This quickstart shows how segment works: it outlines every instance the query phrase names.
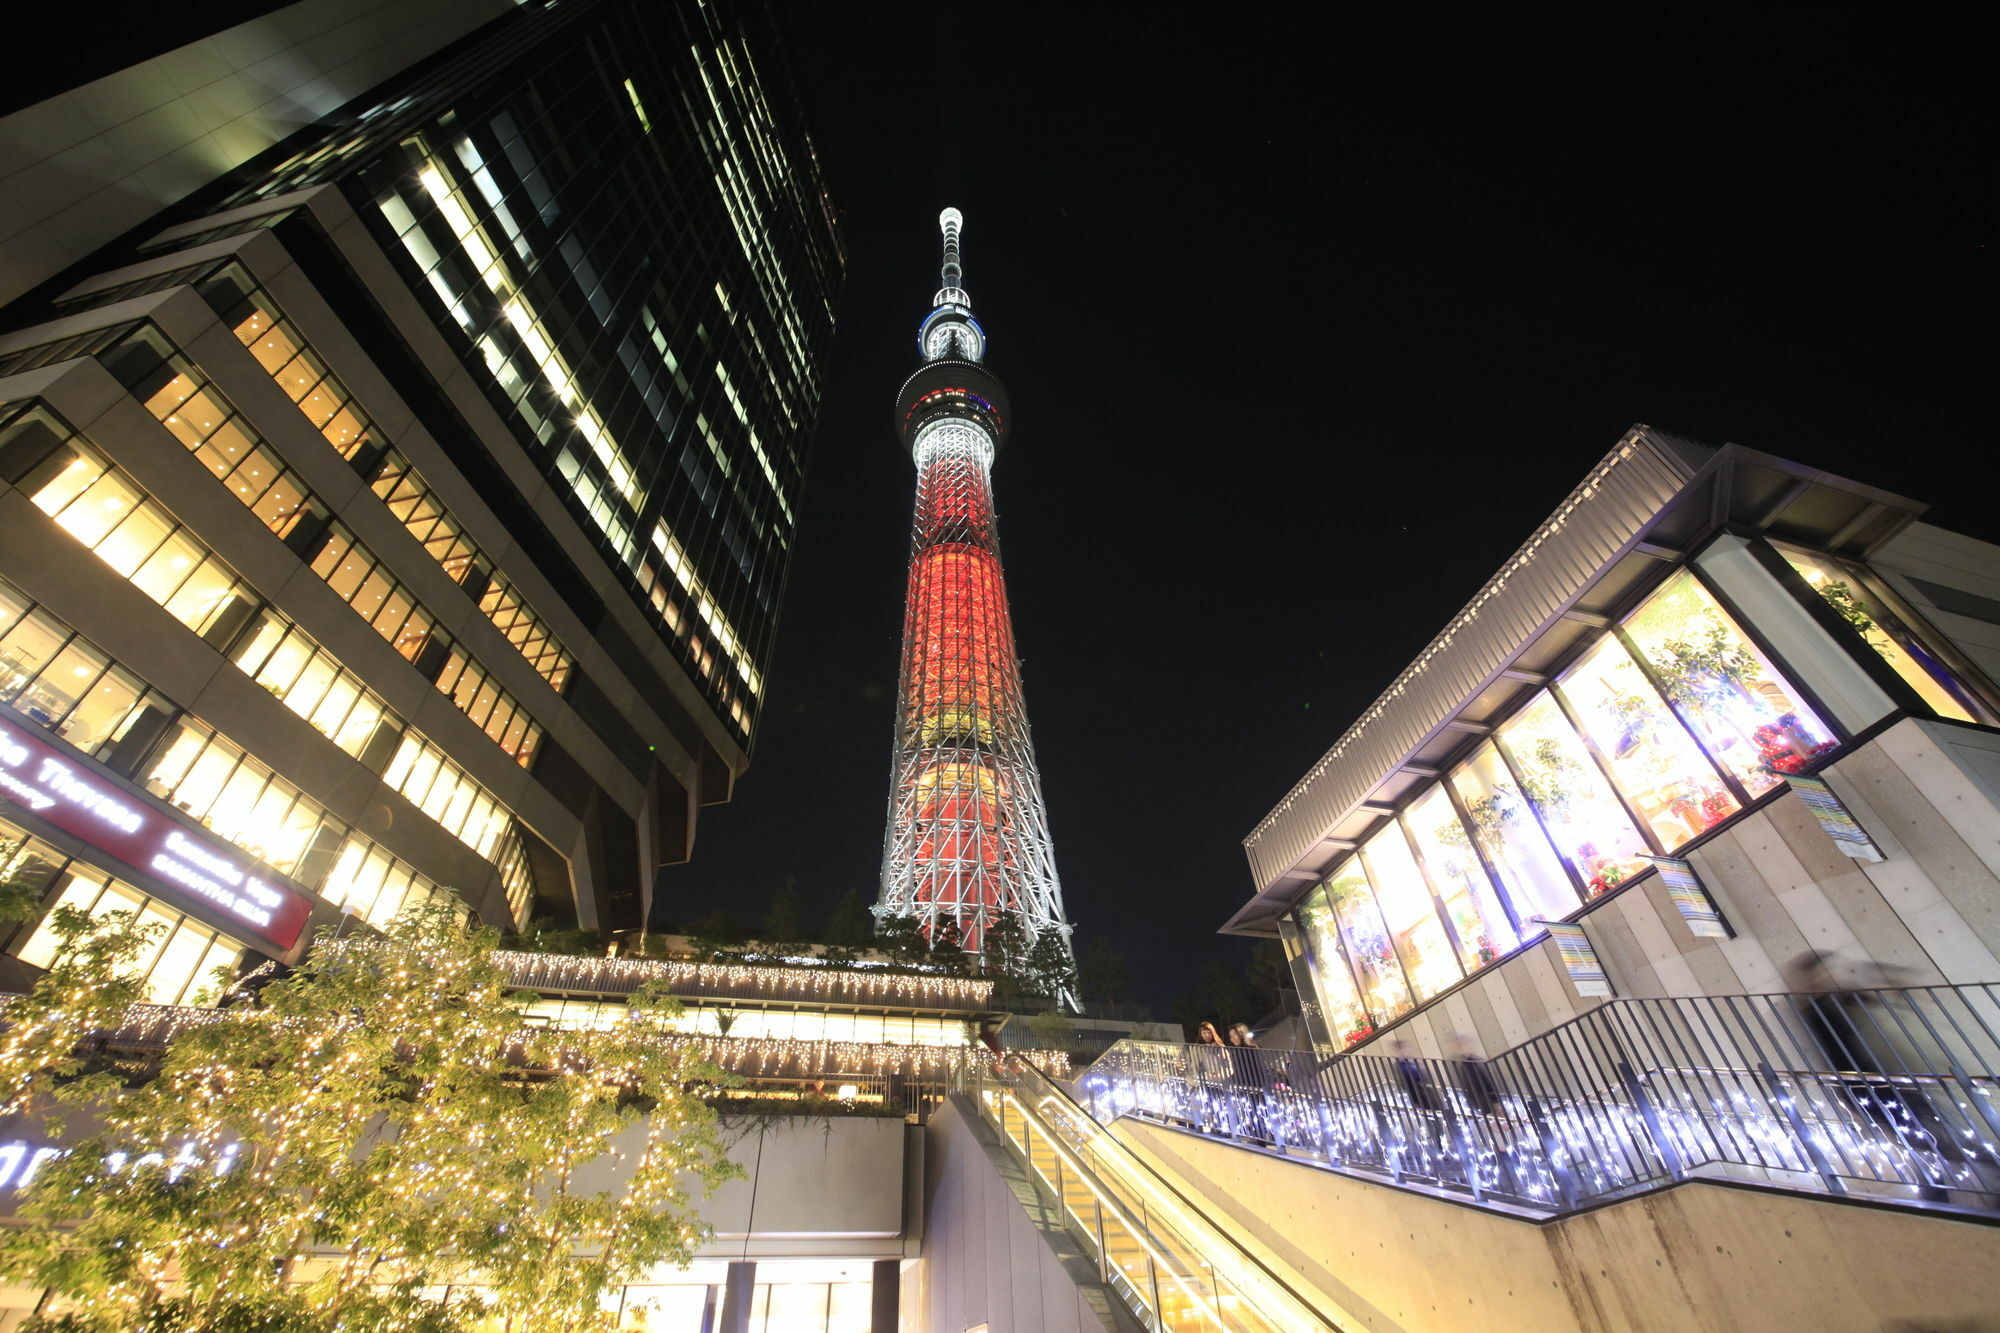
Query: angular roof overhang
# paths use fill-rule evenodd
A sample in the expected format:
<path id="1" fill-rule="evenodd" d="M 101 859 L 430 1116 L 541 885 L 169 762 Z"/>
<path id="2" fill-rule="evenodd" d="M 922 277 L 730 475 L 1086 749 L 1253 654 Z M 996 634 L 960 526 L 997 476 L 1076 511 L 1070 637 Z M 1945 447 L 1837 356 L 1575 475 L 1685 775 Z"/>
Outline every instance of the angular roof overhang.
<path id="1" fill-rule="evenodd" d="M 1257 893 L 1221 927 L 1226 934 L 1273 935 L 1279 918 L 1414 787 L 1436 775 L 1438 764 L 1510 712 L 1520 695 L 1546 682 L 1546 672 L 1580 636 L 1604 625 L 1668 563 L 1725 529 L 1763 532 L 1862 559 L 1924 512 L 1917 502 L 1734 444 L 1715 448 L 1636 424 L 1462 610 L 1255 828 L 1243 842 Z"/>

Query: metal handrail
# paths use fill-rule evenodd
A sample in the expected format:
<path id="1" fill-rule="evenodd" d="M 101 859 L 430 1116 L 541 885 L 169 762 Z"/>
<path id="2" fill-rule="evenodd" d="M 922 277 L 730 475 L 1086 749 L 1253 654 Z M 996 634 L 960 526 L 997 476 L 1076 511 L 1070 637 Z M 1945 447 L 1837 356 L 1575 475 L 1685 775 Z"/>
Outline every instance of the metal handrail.
<path id="1" fill-rule="evenodd" d="M 1966 985 L 1767 995 L 1614 1000 L 1489 1059 L 1436 1059 L 1371 1047 L 1330 1057 L 1304 1052 L 1121 1041 L 1080 1077 L 1083 1097 L 1099 1120 L 1134 1113 L 1182 1123 L 1207 1134 L 1282 1149 L 1329 1165 L 1546 1213 L 1563 1213 L 1698 1175 L 1750 1181 L 1781 1188 L 2000 1214 L 2000 986 Z"/>

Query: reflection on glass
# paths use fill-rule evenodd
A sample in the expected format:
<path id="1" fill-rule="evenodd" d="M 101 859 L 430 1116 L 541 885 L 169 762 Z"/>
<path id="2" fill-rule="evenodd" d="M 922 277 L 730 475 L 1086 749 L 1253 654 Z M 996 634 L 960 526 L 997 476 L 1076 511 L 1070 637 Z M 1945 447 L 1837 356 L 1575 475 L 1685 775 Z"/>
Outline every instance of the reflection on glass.
<path id="1" fill-rule="evenodd" d="M 1446 790 L 1439 786 L 1411 805 L 1404 815 L 1405 826 L 1443 905 L 1457 943 L 1459 962 L 1468 972 L 1492 962 L 1515 947 L 1519 940 Z"/>
<path id="2" fill-rule="evenodd" d="M 1567 674 L 1557 688 L 1579 722 L 1595 754 L 1603 760 L 1623 795 L 1665 849 L 1675 849 L 1735 812 L 1740 807 L 1696 745 L 1616 637 L 1606 637 Z"/>
<path id="3" fill-rule="evenodd" d="M 1378 1023 L 1405 1012 L 1413 1005 L 1410 993 L 1359 859 L 1352 856 L 1325 886 L 1344 943 L 1362 993 L 1363 1005 Z"/>
<path id="4" fill-rule="evenodd" d="M 1940 716 L 1960 721 L 1992 724 L 1999 719 L 1911 625 L 1914 619 L 1900 612 L 1892 596 L 1845 562 L 1781 546 L 1780 553 L 1871 649 Z"/>
<path id="5" fill-rule="evenodd" d="M 1400 827 L 1392 822 L 1361 847 L 1361 856 L 1374 889 L 1392 942 L 1418 999 L 1426 999 L 1463 979 L 1463 974 L 1428 887 Z"/>
<path id="6" fill-rule="evenodd" d="M 1560 919 L 1575 911 L 1580 904 L 1575 889 L 1495 746 L 1491 741 L 1483 743 L 1468 762 L 1449 778 L 1467 812 L 1480 847 L 1528 934 L 1540 933 L 1529 924 L 1536 917 Z"/>
<path id="7" fill-rule="evenodd" d="M 1838 747 L 1833 735 L 1690 572 L 1678 572 L 1626 622 L 1626 631 L 1679 714 L 1695 728 L 1709 752 L 1754 795 L 1780 785 L 1782 772 L 1800 772 L 1815 759 Z"/>
<path id="8" fill-rule="evenodd" d="M 233 971 L 243 944 L 79 862 L 70 862 L 62 877 L 64 885 L 36 926 L 12 952 L 26 964 L 46 968 L 54 962 L 61 942 L 53 928 L 53 907 L 66 906 L 98 919 L 116 911 L 134 914 L 140 927 L 152 929 L 152 937 L 141 952 L 119 969 L 121 973 L 142 980 L 142 1002 L 158 1004 L 209 1004 L 220 992 L 217 969 Z"/>
<path id="9" fill-rule="evenodd" d="M 1373 1026 L 1361 1001 L 1339 940 L 1339 929 L 1325 885 L 1316 887 L 1299 905 L 1296 916 L 1306 944 L 1309 969 L 1324 1018 L 1326 1030 L 1337 1045 L 1348 1046 L 1372 1034 Z"/>
<path id="10" fill-rule="evenodd" d="M 1646 867 L 1647 846 L 1588 751 L 1551 695 L 1539 691 L 1531 703 L 1499 731 L 1499 739 L 1559 852 L 1569 860 L 1591 897 L 1602 894 Z"/>

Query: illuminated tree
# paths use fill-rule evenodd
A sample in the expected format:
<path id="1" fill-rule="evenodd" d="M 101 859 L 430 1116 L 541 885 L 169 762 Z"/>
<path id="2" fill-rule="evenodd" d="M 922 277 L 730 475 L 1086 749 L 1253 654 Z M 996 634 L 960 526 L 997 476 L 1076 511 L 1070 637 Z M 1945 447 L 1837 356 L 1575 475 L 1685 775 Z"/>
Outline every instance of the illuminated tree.
<path id="1" fill-rule="evenodd" d="M 155 1077 L 122 1097 L 59 1094 L 93 1114 L 103 1130 L 45 1165 L 22 1197 L 31 1225 L 0 1236 L 0 1273 L 51 1288 L 81 1328 L 459 1329 L 486 1315 L 518 1333 L 602 1327 L 599 1296 L 654 1263 L 685 1264 L 706 1235 L 690 1199 L 738 1171 L 724 1159 L 712 1110 L 687 1089 L 718 1076 L 682 1045 L 663 1040 L 675 1001 L 642 991 L 624 1024 L 604 1032 L 531 1031 L 491 956 L 495 936 L 436 910 L 400 923 L 387 939 L 352 940 L 315 954 L 308 969 L 263 989 L 257 1006 L 199 1012 L 169 1043 Z M 447 1282 L 483 1291 L 445 1309 L 420 1292 Z M 614 1188 L 591 1189 L 583 1168 L 615 1155 Z"/>
<path id="2" fill-rule="evenodd" d="M 159 938 L 162 926 L 138 926 L 136 913 L 116 912 L 93 918 L 70 906 L 56 906 L 46 923 L 57 942 L 51 962 L 30 993 L 8 999 L 0 1010 L 0 1116 L 44 1116 L 46 1131 L 60 1133 L 61 1119 L 51 1097 L 60 1088 L 94 1095 L 109 1090 L 117 1082 L 111 1074 L 90 1070 L 85 1052 L 97 1034 L 122 1022 L 128 1007 L 142 996 L 142 982 L 128 971 L 130 963 Z M 9 869 L 0 879 L 0 919 L 31 920 L 40 914 L 40 894 L 17 873 L 21 848 L 0 845 L 0 863 Z"/>

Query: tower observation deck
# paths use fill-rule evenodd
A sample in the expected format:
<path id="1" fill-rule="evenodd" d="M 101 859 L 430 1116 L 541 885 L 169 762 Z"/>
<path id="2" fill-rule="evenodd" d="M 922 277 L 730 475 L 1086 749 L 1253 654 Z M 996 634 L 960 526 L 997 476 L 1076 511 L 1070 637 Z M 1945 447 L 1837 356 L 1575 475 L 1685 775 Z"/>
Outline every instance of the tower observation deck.
<path id="1" fill-rule="evenodd" d="M 942 286 L 917 334 L 923 363 L 905 383 L 896 402 L 896 427 L 915 464 L 917 478 L 893 774 L 878 913 L 913 916 L 929 938 L 947 918 L 956 922 L 967 948 L 977 949 L 1000 912 L 1015 913 L 1031 943 L 1053 932 L 1068 936 L 1039 777 L 1027 720 L 994 518 L 989 470 L 1011 424 L 1005 387 L 983 364 L 987 340 L 961 284 L 959 210 L 947 208 L 939 218 L 943 236 Z"/>

